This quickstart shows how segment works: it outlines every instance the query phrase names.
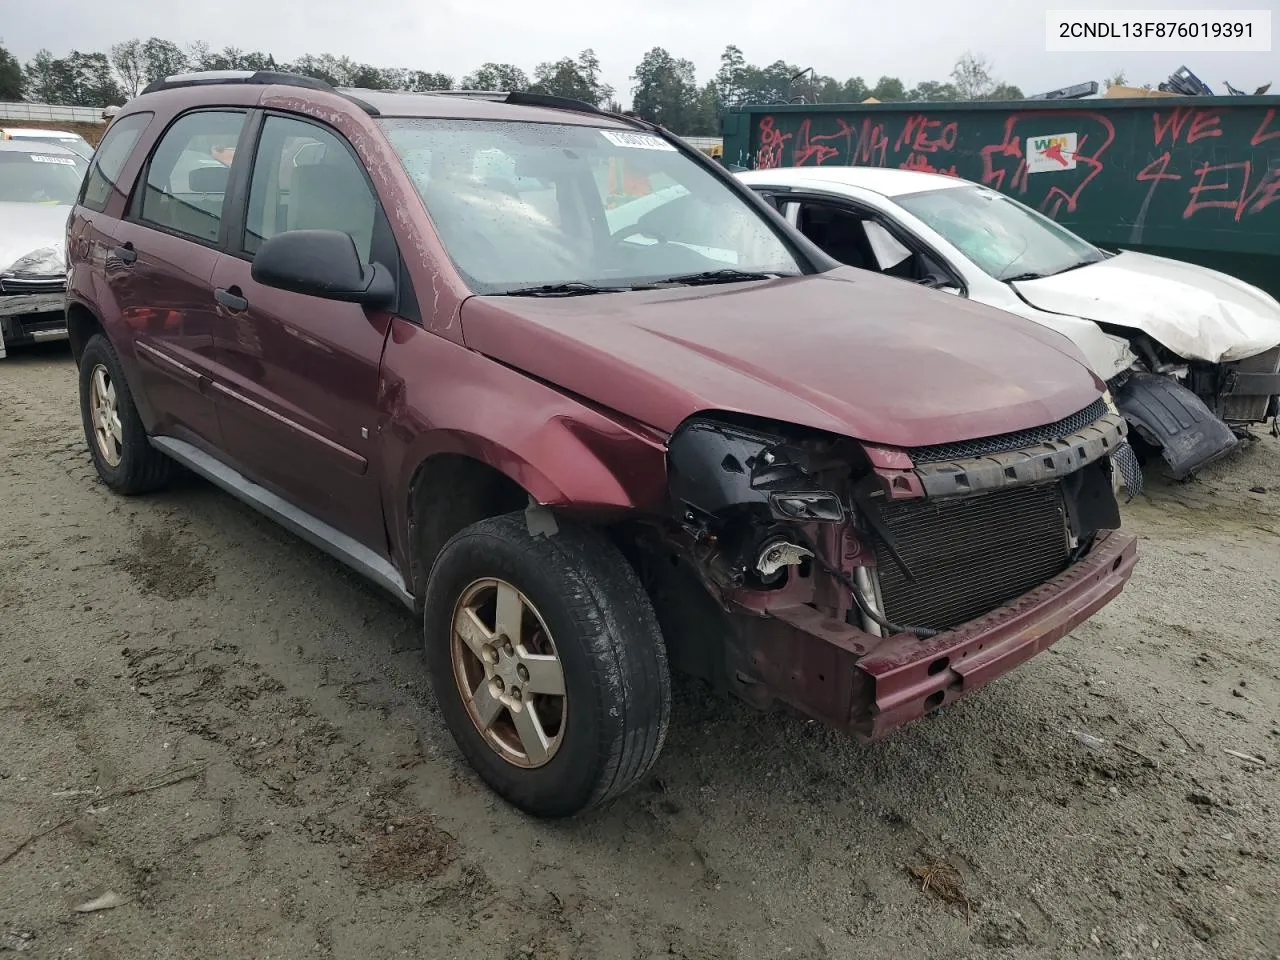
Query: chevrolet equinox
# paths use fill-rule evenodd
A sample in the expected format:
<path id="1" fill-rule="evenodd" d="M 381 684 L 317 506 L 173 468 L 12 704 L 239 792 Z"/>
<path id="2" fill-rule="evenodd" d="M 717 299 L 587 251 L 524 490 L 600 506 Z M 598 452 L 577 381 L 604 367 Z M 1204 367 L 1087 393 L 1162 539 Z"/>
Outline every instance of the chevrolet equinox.
<path id="1" fill-rule="evenodd" d="M 158 80 L 119 111 L 95 155 L 67 227 L 68 319 L 87 443 L 101 481 L 121 495 L 157 490 L 181 463 L 383 586 L 421 618 L 425 655 L 440 710 L 460 750 L 496 793 L 536 816 L 567 816 L 616 796 L 651 769 L 668 729 L 671 670 L 690 672 L 760 708 L 784 703 L 866 741 L 953 701 L 1046 648 L 1121 592 L 1135 564 L 1135 540 L 1121 532 L 1114 473 L 1131 460 L 1123 420 L 1077 350 L 1061 335 L 992 309 L 835 263 L 714 162 L 655 125 L 572 101 L 526 93 L 430 95 L 344 90 L 291 74 L 225 72 Z"/>

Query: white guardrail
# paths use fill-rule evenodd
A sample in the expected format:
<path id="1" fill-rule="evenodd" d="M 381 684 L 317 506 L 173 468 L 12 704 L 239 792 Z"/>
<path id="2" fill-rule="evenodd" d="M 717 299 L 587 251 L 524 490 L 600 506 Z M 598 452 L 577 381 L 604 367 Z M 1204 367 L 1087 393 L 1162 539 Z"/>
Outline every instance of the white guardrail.
<path id="1" fill-rule="evenodd" d="M 0 102 L 0 121 L 21 121 L 103 123 L 102 108 L 19 102 Z"/>

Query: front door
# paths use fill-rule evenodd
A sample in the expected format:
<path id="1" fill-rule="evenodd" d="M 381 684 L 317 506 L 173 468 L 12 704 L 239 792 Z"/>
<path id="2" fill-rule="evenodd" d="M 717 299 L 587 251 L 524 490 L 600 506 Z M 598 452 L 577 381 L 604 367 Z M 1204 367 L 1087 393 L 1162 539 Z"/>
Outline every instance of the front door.
<path id="1" fill-rule="evenodd" d="M 247 119 L 245 111 L 203 110 L 182 115 L 159 140 L 142 173 L 124 219 L 114 225 L 106 262 L 106 275 L 124 322 L 131 327 L 142 392 L 157 420 L 150 427 L 152 434 L 174 436 L 210 450 L 220 441 L 219 426 L 209 388 L 213 365 L 213 325 L 216 319 L 210 286 L 217 260 L 231 159 Z"/>
<path id="2" fill-rule="evenodd" d="M 368 179 L 349 144 L 331 129 L 293 116 L 265 115 L 250 178 L 242 225 L 213 269 L 212 285 L 217 314 L 215 348 L 220 372 L 214 387 L 226 452 L 242 472 L 349 536 L 385 556 L 387 544 L 375 458 L 380 361 L 392 314 L 259 285 L 251 278 L 252 258 L 264 239 L 292 229 L 336 229 L 351 235 L 364 261 L 381 260 L 394 270 L 399 256 Z"/>

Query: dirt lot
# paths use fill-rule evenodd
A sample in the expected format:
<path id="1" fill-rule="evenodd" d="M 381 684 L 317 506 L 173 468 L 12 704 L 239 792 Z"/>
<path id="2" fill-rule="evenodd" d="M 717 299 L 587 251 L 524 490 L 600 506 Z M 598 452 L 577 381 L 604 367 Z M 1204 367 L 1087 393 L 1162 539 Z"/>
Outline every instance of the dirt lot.
<path id="1" fill-rule="evenodd" d="M 128 501 L 110 495 L 94 478 L 78 421 L 73 369 L 64 349 L 49 349 L 0 361 L 0 948 L 36 957 L 151 958 L 688 958 L 1220 957 L 1280 958 L 1280 629 L 1280 443 L 1268 436 L 1194 485 L 1151 484 L 1147 498 L 1126 508 L 1126 522 L 1142 536 L 1140 569 L 1126 594 L 1075 635 L 970 700 L 873 747 L 862 747 L 796 717 L 757 714 L 682 681 L 668 745 L 652 780 L 610 808 L 566 825 L 532 822 L 495 801 L 457 757 L 425 684 L 415 625 L 392 601 L 228 497 L 194 478 L 162 496 Z M 107 910 L 75 912 L 106 893 L 126 902 Z"/>

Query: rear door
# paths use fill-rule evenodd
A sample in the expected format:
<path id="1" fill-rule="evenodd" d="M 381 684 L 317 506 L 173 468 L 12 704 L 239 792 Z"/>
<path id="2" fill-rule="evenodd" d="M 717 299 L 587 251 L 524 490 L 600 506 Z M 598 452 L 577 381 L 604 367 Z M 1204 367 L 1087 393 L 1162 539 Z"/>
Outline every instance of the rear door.
<path id="1" fill-rule="evenodd" d="M 380 361 L 392 313 L 261 286 L 252 279 L 252 259 L 263 241 L 282 232 L 305 229 L 335 229 L 352 236 L 363 259 L 398 270 L 399 255 L 369 179 L 349 143 L 331 128 L 296 116 L 268 113 L 263 116 L 252 168 L 227 253 L 218 259 L 211 278 L 217 314 L 215 346 L 219 369 L 215 393 L 227 451 L 240 471 L 361 543 L 385 554 L 387 547 L 375 459 Z"/>
<path id="2" fill-rule="evenodd" d="M 222 108 L 192 111 L 179 116 L 160 137 L 139 177 L 124 219 L 115 226 L 105 274 L 124 321 L 131 327 L 141 385 L 155 419 L 150 432 L 184 439 L 206 449 L 217 449 L 222 437 L 209 390 L 213 365 L 213 325 L 217 318 L 211 283 L 223 233 L 223 216 L 231 168 L 225 164 L 234 154 L 248 117 L 247 111 Z"/>

